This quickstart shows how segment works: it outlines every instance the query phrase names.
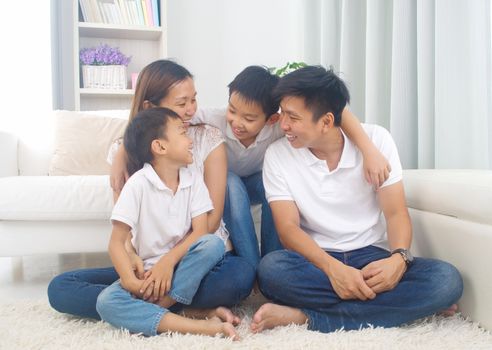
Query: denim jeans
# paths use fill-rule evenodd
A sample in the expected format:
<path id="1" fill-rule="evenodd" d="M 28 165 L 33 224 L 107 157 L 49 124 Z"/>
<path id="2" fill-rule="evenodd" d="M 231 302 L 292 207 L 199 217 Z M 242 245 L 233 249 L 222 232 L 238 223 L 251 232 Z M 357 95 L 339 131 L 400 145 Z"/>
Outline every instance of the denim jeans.
<path id="1" fill-rule="evenodd" d="M 301 309 L 308 318 L 308 328 L 327 333 L 338 329 L 353 330 L 370 326 L 393 327 L 431 315 L 452 305 L 461 297 L 463 289 L 463 280 L 455 267 L 445 262 L 432 259 L 415 258 L 413 263 L 407 270 L 398 285 L 392 290 L 378 294 L 375 299 L 366 301 L 356 300 L 341 300 L 332 287 L 329 279 L 323 272 L 299 254 L 288 250 L 274 251 L 264 257 L 260 263 L 257 271 L 260 289 L 266 297 L 277 303 Z M 329 252 L 330 255 L 347 265 L 359 269 L 373 261 L 389 257 L 390 252 L 377 247 L 370 246 L 360 249 L 343 253 Z"/>
<path id="2" fill-rule="evenodd" d="M 169 310 L 149 302 L 135 298 L 126 290 L 122 287 L 119 280 L 100 293 L 97 299 L 96 309 L 102 319 L 115 327 L 127 329 L 133 333 L 141 333 L 148 336 L 157 335 L 157 328 L 161 319 Z M 225 251 L 224 243 L 217 235 L 203 235 L 192 245 L 176 267 L 173 275 L 171 289 L 168 295 L 181 304 L 189 305 L 193 298 L 204 276 L 223 258 Z"/>
<path id="3" fill-rule="evenodd" d="M 227 186 L 223 217 L 226 227 L 230 233 L 230 238 L 237 255 L 245 258 L 256 268 L 260 260 L 260 253 L 253 220 L 250 209 L 251 204 L 261 204 L 261 256 L 276 250 L 283 249 L 277 234 L 274 223 L 271 210 L 265 196 L 265 192 L 263 184 L 261 172 L 245 177 L 240 177 L 234 173 L 229 171 L 227 178 Z"/>
<path id="4" fill-rule="evenodd" d="M 99 293 L 119 279 L 118 275 L 114 267 L 102 268 L 82 269 L 63 273 L 55 277 L 48 286 L 48 296 L 51 307 L 60 312 L 86 318 L 101 319 L 96 310 L 96 303 Z M 203 279 L 190 305 L 195 308 L 214 308 L 220 306 L 232 306 L 246 298 L 251 292 L 255 278 L 255 269 L 245 259 L 228 252 L 221 261 L 216 264 Z M 175 304 L 170 310 L 175 311 L 180 310 L 181 304 Z"/>

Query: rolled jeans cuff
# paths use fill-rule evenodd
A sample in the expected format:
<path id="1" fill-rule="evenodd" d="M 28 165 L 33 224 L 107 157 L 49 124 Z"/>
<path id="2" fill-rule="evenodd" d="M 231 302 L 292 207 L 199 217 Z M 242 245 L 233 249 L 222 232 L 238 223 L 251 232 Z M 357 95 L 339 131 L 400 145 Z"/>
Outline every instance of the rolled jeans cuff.
<path id="1" fill-rule="evenodd" d="M 152 322 L 152 327 L 149 333 L 151 336 L 155 336 L 158 335 L 158 327 L 160 322 L 164 316 L 165 314 L 169 312 L 169 310 L 164 308 L 160 308 L 162 309 L 156 313 Z"/>
<path id="2" fill-rule="evenodd" d="M 173 291 L 170 291 L 168 294 L 169 298 L 170 297 L 178 303 L 180 303 L 186 305 L 190 305 L 192 301 L 192 299 L 182 297 L 177 294 Z"/>

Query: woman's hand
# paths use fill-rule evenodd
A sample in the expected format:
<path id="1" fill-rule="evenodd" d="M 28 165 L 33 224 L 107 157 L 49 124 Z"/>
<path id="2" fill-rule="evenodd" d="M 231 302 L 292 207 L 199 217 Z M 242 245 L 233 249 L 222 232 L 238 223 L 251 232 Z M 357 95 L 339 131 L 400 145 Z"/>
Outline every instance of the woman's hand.
<path id="1" fill-rule="evenodd" d="M 139 280 L 143 280 L 144 278 L 144 272 L 145 274 L 143 260 L 138 256 L 131 242 L 131 235 L 129 234 L 125 242 L 125 249 L 127 252 L 131 262 L 132 268 L 135 273 L 135 275 Z"/>

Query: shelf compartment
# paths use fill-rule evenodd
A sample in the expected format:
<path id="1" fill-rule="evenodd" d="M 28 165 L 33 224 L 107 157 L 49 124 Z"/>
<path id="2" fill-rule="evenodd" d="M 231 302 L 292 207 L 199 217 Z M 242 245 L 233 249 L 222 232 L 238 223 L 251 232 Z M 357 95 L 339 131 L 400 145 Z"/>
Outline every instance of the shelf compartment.
<path id="1" fill-rule="evenodd" d="M 121 39 L 150 40 L 159 40 L 162 34 L 162 27 L 149 27 L 145 26 L 109 24 L 85 22 L 79 22 L 78 26 L 79 28 L 79 36 L 98 38 L 105 38 L 109 37 Z"/>
<path id="2" fill-rule="evenodd" d="M 133 96 L 134 92 L 134 90 L 130 89 L 102 89 L 84 88 L 80 88 L 80 94 L 81 96 L 90 97 L 129 97 Z"/>

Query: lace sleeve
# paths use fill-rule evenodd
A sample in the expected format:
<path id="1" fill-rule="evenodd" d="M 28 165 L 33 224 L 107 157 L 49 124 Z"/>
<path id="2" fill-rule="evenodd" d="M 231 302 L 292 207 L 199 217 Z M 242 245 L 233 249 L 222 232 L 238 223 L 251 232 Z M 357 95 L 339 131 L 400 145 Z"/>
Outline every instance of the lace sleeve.
<path id="1" fill-rule="evenodd" d="M 204 153 L 204 159 L 216 148 L 225 141 L 221 131 L 217 128 L 207 125 L 205 125 L 205 136 L 203 139 L 204 145 L 202 146 L 204 150 L 207 150 L 205 155 Z"/>
<path id="2" fill-rule="evenodd" d="M 107 157 L 107 159 L 106 159 L 109 165 L 112 165 L 115 156 L 120 147 L 123 142 L 123 138 L 118 138 L 111 144 Z"/>
<path id="3" fill-rule="evenodd" d="M 203 125 L 199 125 L 190 127 L 189 132 L 189 136 L 193 139 L 194 158 L 194 162 L 191 166 L 197 168 L 203 175 L 204 169 L 204 164 L 206 159 L 210 153 L 222 143 L 225 141 L 220 130 L 214 127 L 201 124 Z"/>

